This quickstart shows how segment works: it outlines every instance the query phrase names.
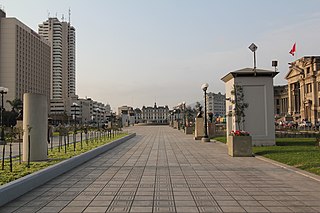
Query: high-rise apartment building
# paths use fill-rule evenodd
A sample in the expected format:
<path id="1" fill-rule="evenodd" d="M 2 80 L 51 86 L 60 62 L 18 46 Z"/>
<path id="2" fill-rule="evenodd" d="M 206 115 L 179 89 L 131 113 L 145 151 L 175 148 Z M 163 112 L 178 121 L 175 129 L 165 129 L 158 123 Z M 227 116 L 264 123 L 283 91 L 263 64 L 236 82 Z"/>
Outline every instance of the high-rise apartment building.
<path id="1" fill-rule="evenodd" d="M 9 92 L 5 97 L 5 102 L 8 100 L 19 99 L 23 100 L 23 94 L 29 92 L 43 94 L 50 98 L 50 87 L 51 83 L 50 80 L 51 76 L 50 43 L 45 39 L 41 37 L 35 32 L 17 19 L 12 17 L 7 18 L 4 11 L 0 10 L 0 86 L 8 88 Z"/>
<path id="2" fill-rule="evenodd" d="M 207 112 L 212 114 L 217 117 L 220 116 L 224 116 L 226 112 L 226 100 L 225 95 L 221 94 L 220 92 L 216 94 L 211 92 L 207 93 L 207 108 L 208 106 Z"/>
<path id="3" fill-rule="evenodd" d="M 52 84 L 51 95 L 51 99 L 61 99 L 65 100 L 75 95 L 75 90 L 76 86 L 75 77 L 75 28 L 71 26 L 69 22 L 60 21 L 56 18 L 49 18 L 48 20 L 39 25 L 39 34 L 49 41 L 51 45 L 51 64 L 52 76 L 51 80 Z"/>

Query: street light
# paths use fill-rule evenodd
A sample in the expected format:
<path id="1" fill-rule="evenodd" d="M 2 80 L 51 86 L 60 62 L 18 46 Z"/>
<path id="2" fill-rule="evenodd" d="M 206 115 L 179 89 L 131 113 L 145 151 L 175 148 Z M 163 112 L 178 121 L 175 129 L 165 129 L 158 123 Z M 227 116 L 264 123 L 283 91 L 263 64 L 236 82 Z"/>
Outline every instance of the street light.
<path id="1" fill-rule="evenodd" d="M 253 70 L 255 75 L 256 75 L 256 51 L 258 47 L 253 43 L 248 47 L 254 54 L 254 66 Z"/>
<path id="2" fill-rule="evenodd" d="M 97 118 L 98 130 L 101 128 L 99 128 L 100 118 L 100 109 L 98 108 L 96 108 L 96 110 L 97 114 L 96 112 L 97 116 L 96 114 Z"/>
<path id="3" fill-rule="evenodd" d="M 184 100 L 182 103 L 183 117 L 183 128 L 185 131 L 186 121 L 185 115 L 186 107 L 186 103 Z"/>
<path id="4" fill-rule="evenodd" d="M 202 139 L 203 142 L 210 142 L 210 139 L 208 138 L 207 129 L 207 113 L 206 104 L 207 106 L 206 99 L 206 92 L 209 85 L 207 84 L 209 83 L 206 83 L 202 85 L 201 88 L 204 92 L 204 99 L 205 97 L 204 104 L 204 112 L 205 110 L 204 115 L 204 135 Z"/>
<path id="5" fill-rule="evenodd" d="M 3 114 L 4 110 L 5 110 L 4 105 L 4 94 L 7 94 L 8 92 L 8 88 L 2 87 L 0 87 L 1 98 L 2 102 L 1 109 L 1 130 L 0 141 L 0 145 L 4 145 L 6 144 L 5 140 L 4 131 Z"/>

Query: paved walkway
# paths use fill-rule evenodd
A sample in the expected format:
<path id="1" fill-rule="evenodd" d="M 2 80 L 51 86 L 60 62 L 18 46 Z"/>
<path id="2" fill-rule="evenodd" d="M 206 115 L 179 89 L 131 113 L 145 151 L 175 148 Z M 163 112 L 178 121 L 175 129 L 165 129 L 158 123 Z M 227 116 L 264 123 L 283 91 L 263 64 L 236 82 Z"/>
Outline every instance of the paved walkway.
<path id="1" fill-rule="evenodd" d="M 185 213 L 202 212 L 320 212 L 320 182 L 301 175 L 294 172 L 255 158 L 233 158 L 228 156 L 226 146 L 220 143 L 203 143 L 193 140 L 192 137 L 166 126 L 154 126 L 150 127 L 134 127 L 129 130 L 137 132 L 137 136 L 129 141 L 38 188 L 1 208 L 0 212 L 66 212 L 180 212 Z"/>

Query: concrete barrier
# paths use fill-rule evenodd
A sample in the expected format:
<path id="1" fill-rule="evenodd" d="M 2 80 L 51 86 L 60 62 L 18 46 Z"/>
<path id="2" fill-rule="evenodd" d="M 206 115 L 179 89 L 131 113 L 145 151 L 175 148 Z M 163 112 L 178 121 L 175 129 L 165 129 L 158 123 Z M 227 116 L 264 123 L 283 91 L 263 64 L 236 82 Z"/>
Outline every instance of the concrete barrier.
<path id="1" fill-rule="evenodd" d="M 36 188 L 42 185 L 56 177 L 84 163 L 105 152 L 108 151 L 126 141 L 136 136 L 137 134 L 133 133 L 124 137 L 102 146 L 96 148 L 87 152 L 63 161 L 59 163 L 46 168 L 6 184 L 0 187 L 0 207 L 7 203 Z"/>

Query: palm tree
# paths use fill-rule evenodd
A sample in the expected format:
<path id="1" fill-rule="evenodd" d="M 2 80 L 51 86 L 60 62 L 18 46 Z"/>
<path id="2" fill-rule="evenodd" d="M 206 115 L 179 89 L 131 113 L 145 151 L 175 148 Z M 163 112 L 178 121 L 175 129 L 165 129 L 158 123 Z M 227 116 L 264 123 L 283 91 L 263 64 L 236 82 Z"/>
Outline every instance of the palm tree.
<path id="1" fill-rule="evenodd" d="M 19 99 L 15 98 L 17 99 L 11 100 L 13 101 L 7 100 L 7 104 L 8 102 L 11 106 L 12 110 L 10 111 L 15 112 L 19 113 L 18 112 L 23 108 L 23 102 Z"/>

